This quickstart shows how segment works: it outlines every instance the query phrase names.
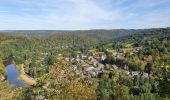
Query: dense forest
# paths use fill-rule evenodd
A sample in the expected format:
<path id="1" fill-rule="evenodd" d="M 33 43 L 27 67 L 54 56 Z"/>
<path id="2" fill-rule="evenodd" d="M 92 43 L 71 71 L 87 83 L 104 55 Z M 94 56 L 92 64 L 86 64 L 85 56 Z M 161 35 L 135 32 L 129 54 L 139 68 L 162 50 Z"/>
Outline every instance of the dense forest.
<path id="1" fill-rule="evenodd" d="M 58 31 L 52 30 L 47 31 L 39 30 L 31 31 L 27 30 L 23 31 L 4 31 L 0 33 L 0 99 L 5 100 L 52 100 L 118 100 L 170 100 L 170 28 L 156 28 L 154 29 L 140 29 L 132 30 L 134 29 L 125 30 L 127 29 L 104 30 Z M 29 85 L 21 87 L 13 86 L 8 82 L 6 66 L 10 64 L 15 64 L 21 75 L 23 73 L 28 76 L 37 83 L 31 84 L 24 82 Z M 18 79 L 24 81 L 22 77 Z"/>

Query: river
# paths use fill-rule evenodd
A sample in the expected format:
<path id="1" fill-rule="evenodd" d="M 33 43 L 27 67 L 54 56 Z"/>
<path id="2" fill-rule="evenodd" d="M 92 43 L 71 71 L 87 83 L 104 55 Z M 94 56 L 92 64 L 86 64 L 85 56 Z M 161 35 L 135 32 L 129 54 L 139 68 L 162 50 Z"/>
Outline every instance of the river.
<path id="1" fill-rule="evenodd" d="M 19 75 L 19 71 L 18 70 L 14 64 L 11 64 L 6 66 L 7 74 L 7 79 L 10 85 L 12 86 L 19 87 L 23 87 L 27 85 L 22 81 L 18 80 Z"/>

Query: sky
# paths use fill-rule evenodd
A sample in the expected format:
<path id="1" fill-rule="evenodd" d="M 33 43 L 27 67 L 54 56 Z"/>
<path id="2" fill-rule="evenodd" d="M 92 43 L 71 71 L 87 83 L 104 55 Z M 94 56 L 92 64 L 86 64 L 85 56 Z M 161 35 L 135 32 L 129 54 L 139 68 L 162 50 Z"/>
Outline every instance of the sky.
<path id="1" fill-rule="evenodd" d="M 149 28 L 170 27 L 170 0 L 0 0 L 0 30 L 77 30 L 100 29 L 118 29 L 122 28 L 127 29 L 134 29 Z"/>

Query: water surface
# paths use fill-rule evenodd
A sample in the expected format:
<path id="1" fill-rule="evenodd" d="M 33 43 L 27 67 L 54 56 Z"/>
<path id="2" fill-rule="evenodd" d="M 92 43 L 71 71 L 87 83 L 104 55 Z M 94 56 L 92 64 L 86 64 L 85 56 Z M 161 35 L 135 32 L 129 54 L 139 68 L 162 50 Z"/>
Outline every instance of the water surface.
<path id="1" fill-rule="evenodd" d="M 9 64 L 11 65 L 6 66 L 7 74 L 7 79 L 10 85 L 18 87 L 22 87 L 27 85 L 22 81 L 18 80 L 19 72 L 15 65 L 13 64 Z"/>

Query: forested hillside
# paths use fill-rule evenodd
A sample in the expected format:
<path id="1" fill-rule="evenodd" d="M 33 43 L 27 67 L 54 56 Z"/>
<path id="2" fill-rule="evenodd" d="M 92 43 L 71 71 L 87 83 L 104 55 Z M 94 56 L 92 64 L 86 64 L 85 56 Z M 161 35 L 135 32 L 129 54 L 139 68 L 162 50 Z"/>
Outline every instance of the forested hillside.
<path id="1" fill-rule="evenodd" d="M 170 32 L 170 28 L 160 28 L 158 29 L 151 29 L 127 30 L 123 29 L 113 30 L 98 30 L 76 31 L 42 31 L 44 30 L 36 31 L 6 31 L 0 33 L 0 99 L 32 100 L 58 99 L 65 100 L 116 100 L 166 100 L 170 99 Z M 16 65 L 21 74 L 23 73 L 36 81 L 36 84 L 19 87 L 11 86 L 6 77 L 8 76 L 5 65 L 12 64 Z M 24 81 L 21 76 L 19 79 Z"/>
<path id="2" fill-rule="evenodd" d="M 8 31 L 3 31 L 6 33 L 14 35 L 24 35 L 22 34 L 29 35 L 54 35 L 64 33 L 70 33 L 75 34 L 79 36 L 83 35 L 93 38 L 100 40 L 103 40 L 104 41 L 116 39 L 116 38 L 124 36 L 135 33 L 139 31 L 140 33 L 140 30 L 126 29 L 121 29 L 105 30 L 98 29 L 94 30 L 79 30 L 75 31 L 71 30 L 73 31 L 56 30 L 22 30 L 22 31 L 20 30 L 16 31 L 18 30 Z M 106 35 L 103 35 L 104 34 Z"/>

